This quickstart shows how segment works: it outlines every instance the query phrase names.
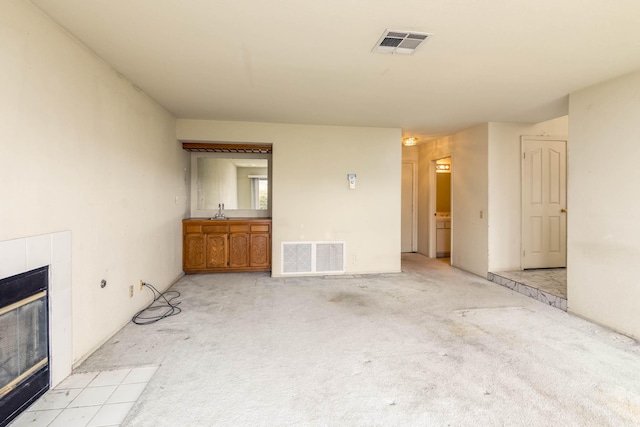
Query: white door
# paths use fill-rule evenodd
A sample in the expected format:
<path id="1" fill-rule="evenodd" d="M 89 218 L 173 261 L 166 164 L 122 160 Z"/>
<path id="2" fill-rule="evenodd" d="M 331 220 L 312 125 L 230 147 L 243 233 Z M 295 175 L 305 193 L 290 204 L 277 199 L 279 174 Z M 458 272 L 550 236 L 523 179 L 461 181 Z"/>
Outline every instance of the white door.
<path id="1" fill-rule="evenodd" d="M 414 202 L 414 167 L 413 163 L 402 163 L 401 214 L 401 252 L 413 252 L 413 235 Z"/>
<path id="2" fill-rule="evenodd" d="M 566 140 L 559 140 L 529 137 L 522 137 L 522 269 L 539 268 L 566 267 Z"/>

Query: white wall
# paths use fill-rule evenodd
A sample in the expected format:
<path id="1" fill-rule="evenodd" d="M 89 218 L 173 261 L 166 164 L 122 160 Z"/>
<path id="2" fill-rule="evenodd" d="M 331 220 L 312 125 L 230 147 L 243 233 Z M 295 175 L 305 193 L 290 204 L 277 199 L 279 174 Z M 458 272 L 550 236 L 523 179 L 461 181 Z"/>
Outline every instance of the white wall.
<path id="1" fill-rule="evenodd" d="M 420 145 L 420 175 L 419 206 L 420 211 L 419 222 L 419 252 L 425 254 L 434 253 L 433 247 L 430 252 L 428 247 L 429 237 L 435 228 L 435 220 L 433 216 L 435 205 L 435 199 L 429 190 L 432 178 L 435 174 L 432 169 L 432 161 L 444 157 L 452 156 L 452 252 L 451 261 L 454 266 L 481 276 L 486 277 L 488 265 L 488 232 L 487 227 L 488 191 L 488 124 L 485 123 L 444 138 Z"/>
<path id="2" fill-rule="evenodd" d="M 569 120 L 568 217 L 568 309 L 572 312 L 640 339 L 640 267 L 640 228 L 638 224 L 640 209 L 638 159 L 640 155 L 639 133 L 640 127 L 640 71 L 570 94 Z"/>
<path id="3" fill-rule="evenodd" d="M 0 201 L 0 241 L 71 230 L 73 355 L 75 361 L 82 359 L 125 324 L 136 311 L 149 302 L 148 294 L 138 291 L 137 280 L 142 279 L 165 289 L 181 272 L 181 219 L 187 213 L 185 171 L 188 166 L 188 157 L 175 140 L 175 119 L 29 3 L 21 0 L 4 0 L 0 17 Z M 136 284 L 134 298 L 129 299 L 128 286 Z M 100 279 L 107 279 L 107 288 L 100 289 Z"/>
<path id="4" fill-rule="evenodd" d="M 489 236 L 489 271 L 497 271 L 516 270 L 520 269 L 521 233 L 521 136 L 561 136 L 566 137 L 568 133 L 568 117 L 564 116 L 556 119 L 536 124 L 508 123 L 489 123 L 489 150 L 488 154 L 489 206 L 488 214 Z"/>
<path id="5" fill-rule="evenodd" d="M 403 251 L 417 251 L 418 237 L 418 224 L 417 222 L 419 213 L 418 198 L 418 188 L 419 148 L 417 145 L 411 146 L 406 146 L 402 145 L 402 163 L 411 164 L 413 169 L 413 185 L 412 204 L 413 212 L 401 201 L 401 208 L 408 211 L 401 211 L 401 234 L 401 247 Z M 411 228 L 410 232 L 402 227 Z"/>
<path id="6" fill-rule="evenodd" d="M 273 229 L 272 275 L 282 275 L 280 246 L 282 242 L 309 241 L 346 241 L 346 273 L 400 272 L 400 219 L 401 135 L 399 129 L 296 125 L 190 120 L 177 120 L 177 135 L 180 140 L 200 141 L 251 142 L 273 143 L 272 211 Z M 356 190 L 348 190 L 347 173 L 357 173 Z"/>
<path id="7" fill-rule="evenodd" d="M 452 237 L 452 253 L 451 260 L 453 265 L 486 278 L 488 265 L 488 232 L 487 221 L 488 199 L 488 159 L 487 155 L 488 145 L 488 124 L 482 124 L 461 132 L 457 133 L 452 136 Z"/>

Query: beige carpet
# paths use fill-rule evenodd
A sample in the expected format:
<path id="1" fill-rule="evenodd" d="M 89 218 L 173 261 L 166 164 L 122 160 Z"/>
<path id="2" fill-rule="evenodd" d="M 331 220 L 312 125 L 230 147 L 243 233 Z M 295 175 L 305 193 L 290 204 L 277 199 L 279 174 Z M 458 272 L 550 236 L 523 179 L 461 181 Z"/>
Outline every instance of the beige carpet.
<path id="1" fill-rule="evenodd" d="M 78 372 L 152 365 L 161 365 L 125 420 L 124 426 L 246 426 L 251 425 L 354 426 L 592 426 L 640 424 L 640 346 L 634 341 L 477 277 L 413 253 L 402 256 L 404 273 L 340 278 L 306 278 L 272 279 L 265 274 L 230 274 L 185 276 L 174 288 L 182 293 L 182 313 L 150 326 L 128 325 L 84 363 Z"/>

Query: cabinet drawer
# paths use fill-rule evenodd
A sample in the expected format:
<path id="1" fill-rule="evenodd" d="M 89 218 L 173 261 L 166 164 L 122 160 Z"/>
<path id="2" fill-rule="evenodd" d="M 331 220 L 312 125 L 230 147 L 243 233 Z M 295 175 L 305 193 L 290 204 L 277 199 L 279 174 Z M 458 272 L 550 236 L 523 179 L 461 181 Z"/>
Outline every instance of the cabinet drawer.
<path id="1" fill-rule="evenodd" d="M 247 224 L 243 224 L 237 225 L 239 224 L 229 225 L 229 231 L 232 233 L 245 233 L 249 231 L 249 225 Z"/>
<path id="2" fill-rule="evenodd" d="M 185 225 L 185 233 L 201 233 L 201 226 L 199 225 Z"/>
<path id="3" fill-rule="evenodd" d="M 206 234 L 209 233 L 225 233 L 229 230 L 227 225 L 205 225 L 203 226 L 202 227 L 202 232 Z"/>
<path id="4" fill-rule="evenodd" d="M 254 224 L 256 225 L 251 225 L 251 231 L 252 233 L 259 232 L 269 232 L 269 227 L 271 227 L 267 224 Z"/>

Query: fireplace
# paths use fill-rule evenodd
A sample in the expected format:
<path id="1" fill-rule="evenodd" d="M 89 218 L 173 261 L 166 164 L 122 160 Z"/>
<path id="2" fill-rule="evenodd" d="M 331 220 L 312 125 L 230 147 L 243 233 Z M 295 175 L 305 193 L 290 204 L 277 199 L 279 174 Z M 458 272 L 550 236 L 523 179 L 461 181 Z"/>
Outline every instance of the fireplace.
<path id="1" fill-rule="evenodd" d="M 0 426 L 6 425 L 49 389 L 50 382 L 49 365 L 48 283 L 49 267 L 42 267 L 37 269 L 0 280 Z"/>

